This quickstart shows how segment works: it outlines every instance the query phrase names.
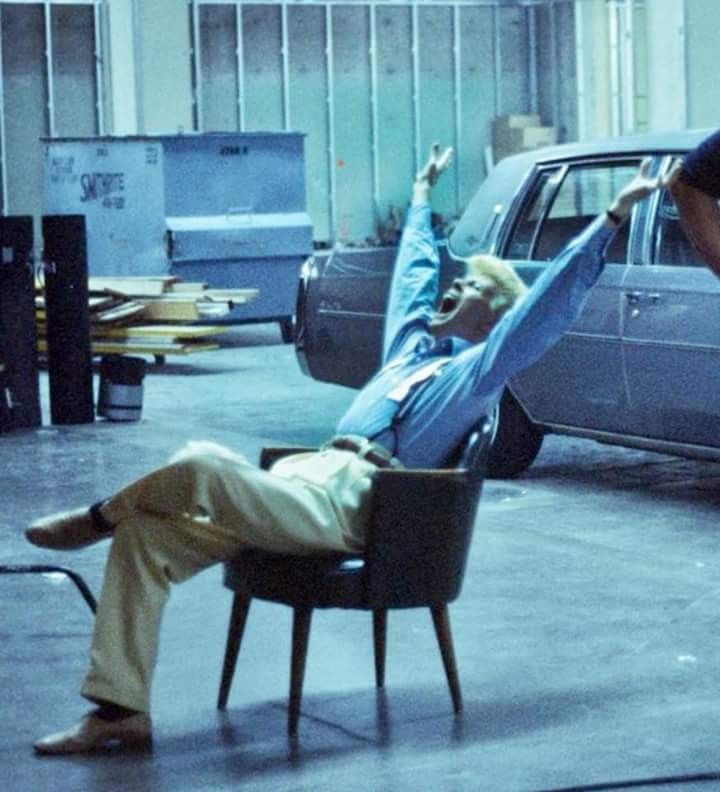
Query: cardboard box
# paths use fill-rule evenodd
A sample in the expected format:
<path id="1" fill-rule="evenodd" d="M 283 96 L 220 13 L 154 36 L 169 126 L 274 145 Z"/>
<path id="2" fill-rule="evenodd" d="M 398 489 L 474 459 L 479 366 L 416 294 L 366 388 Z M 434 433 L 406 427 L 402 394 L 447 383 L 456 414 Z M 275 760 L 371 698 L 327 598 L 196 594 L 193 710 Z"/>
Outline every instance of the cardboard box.
<path id="1" fill-rule="evenodd" d="M 537 114 L 509 114 L 497 116 L 494 120 L 494 127 L 499 131 L 506 129 L 511 129 L 527 127 L 542 126 L 541 117 Z"/>
<path id="2" fill-rule="evenodd" d="M 509 155 L 542 147 L 555 144 L 557 140 L 557 129 L 552 126 L 542 126 L 539 115 L 531 114 L 525 115 L 506 115 L 497 117 L 493 122 L 493 144 L 494 158 L 496 162 Z"/>

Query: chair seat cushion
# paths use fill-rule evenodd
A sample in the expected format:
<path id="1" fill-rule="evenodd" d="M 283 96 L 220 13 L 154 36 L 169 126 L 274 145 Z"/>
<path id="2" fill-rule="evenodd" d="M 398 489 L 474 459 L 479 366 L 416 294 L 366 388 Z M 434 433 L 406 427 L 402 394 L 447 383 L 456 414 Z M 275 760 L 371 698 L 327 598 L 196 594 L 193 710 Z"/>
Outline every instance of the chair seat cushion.
<path id="1" fill-rule="evenodd" d="M 224 586 L 245 596 L 268 600 L 292 606 L 357 608 L 366 609 L 365 563 L 362 555 L 334 553 L 304 556 L 280 554 L 254 549 L 244 551 L 224 564 Z"/>

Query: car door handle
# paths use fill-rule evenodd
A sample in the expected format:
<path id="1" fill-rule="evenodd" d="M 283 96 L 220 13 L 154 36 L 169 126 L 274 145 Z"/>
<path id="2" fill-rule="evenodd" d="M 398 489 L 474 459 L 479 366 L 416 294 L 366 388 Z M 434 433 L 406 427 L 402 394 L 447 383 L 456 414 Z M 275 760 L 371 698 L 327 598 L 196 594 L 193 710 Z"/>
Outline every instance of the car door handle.
<path id="1" fill-rule="evenodd" d="M 632 305 L 636 305 L 640 303 L 641 298 L 642 294 L 641 292 L 634 291 L 632 292 L 626 292 L 624 295 L 628 304 Z"/>
<path id="2" fill-rule="evenodd" d="M 661 295 L 658 293 L 652 293 L 648 295 L 648 300 L 651 304 L 655 305 L 660 303 L 661 299 Z"/>

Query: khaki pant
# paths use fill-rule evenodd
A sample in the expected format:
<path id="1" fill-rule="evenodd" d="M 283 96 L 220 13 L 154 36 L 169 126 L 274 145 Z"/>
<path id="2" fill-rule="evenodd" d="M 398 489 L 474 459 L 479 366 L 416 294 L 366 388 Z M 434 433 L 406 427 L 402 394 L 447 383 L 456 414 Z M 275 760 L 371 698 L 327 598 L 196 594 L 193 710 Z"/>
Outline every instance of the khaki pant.
<path id="1" fill-rule="evenodd" d="M 212 443 L 191 443 L 165 466 L 125 488 L 102 506 L 102 515 L 115 526 L 95 621 L 89 670 L 81 691 L 90 700 L 106 700 L 141 711 L 149 711 L 151 682 L 156 660 L 161 614 L 169 593 L 169 584 L 181 582 L 203 569 L 228 558 L 247 547 L 301 554 L 330 550 L 347 551 L 362 548 L 373 465 L 350 452 L 332 449 L 280 459 L 271 472 L 259 470 L 240 456 Z"/>

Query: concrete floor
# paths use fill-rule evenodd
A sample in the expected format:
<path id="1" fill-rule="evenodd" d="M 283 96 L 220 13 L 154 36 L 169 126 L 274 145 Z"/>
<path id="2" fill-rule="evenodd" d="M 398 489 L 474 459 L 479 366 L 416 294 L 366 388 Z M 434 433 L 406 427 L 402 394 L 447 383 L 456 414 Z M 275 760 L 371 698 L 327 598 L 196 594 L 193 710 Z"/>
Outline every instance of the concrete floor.
<path id="1" fill-rule="evenodd" d="M 253 605 L 227 713 L 216 712 L 215 701 L 230 602 L 216 567 L 175 589 L 166 613 L 154 694 L 155 752 L 41 760 L 32 755 L 32 739 L 70 724 L 88 708 L 76 693 L 84 671 L 92 620 L 89 609 L 64 577 L 1 575 L 0 668 L 0 786 L 14 792 L 109 790 L 477 790 L 508 792 L 569 788 L 606 789 L 618 781 L 667 778 L 643 789 L 720 789 L 720 678 L 718 629 L 720 545 L 717 535 L 720 466 L 551 437 L 530 473 L 511 481 L 486 483 L 463 595 L 450 609 L 466 708 L 460 718 L 453 715 L 428 613 L 414 610 L 390 614 L 386 692 L 374 691 L 369 617 L 331 610 L 316 614 L 311 639 L 299 740 L 289 743 L 285 735 L 290 623 L 288 609 L 261 603 Z M 291 347 L 281 345 L 274 325 L 233 329 L 223 350 L 171 361 L 147 375 L 142 422 L 43 428 L 0 436 L 2 489 L 0 564 L 61 563 L 76 569 L 97 593 L 107 547 L 101 544 L 72 554 L 37 550 L 23 542 L 22 529 L 33 516 L 91 502 L 158 464 L 187 439 L 214 439 L 255 457 L 268 442 L 315 443 L 324 440 L 353 393 L 314 382 L 300 374 Z"/>

